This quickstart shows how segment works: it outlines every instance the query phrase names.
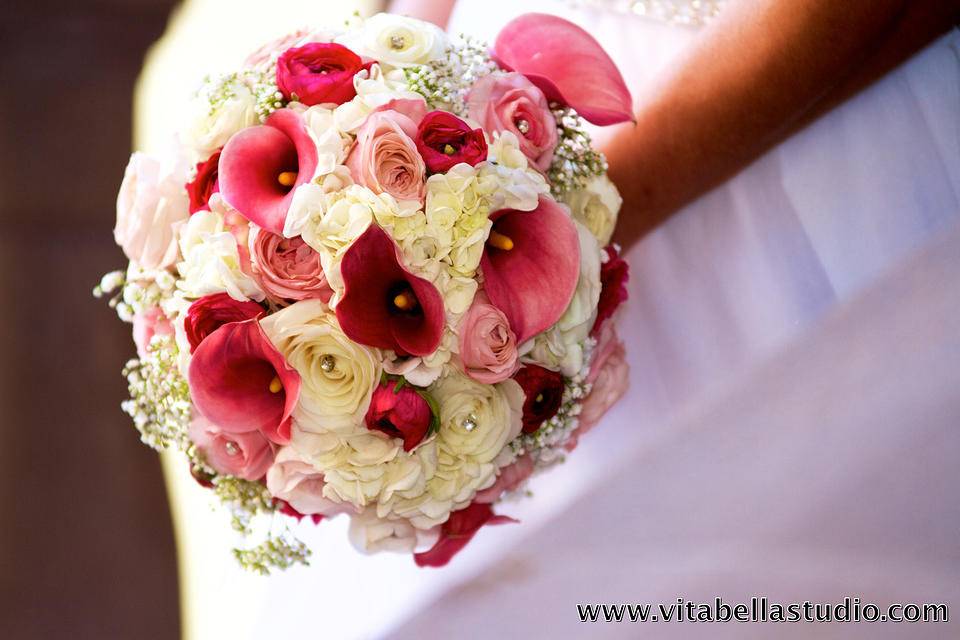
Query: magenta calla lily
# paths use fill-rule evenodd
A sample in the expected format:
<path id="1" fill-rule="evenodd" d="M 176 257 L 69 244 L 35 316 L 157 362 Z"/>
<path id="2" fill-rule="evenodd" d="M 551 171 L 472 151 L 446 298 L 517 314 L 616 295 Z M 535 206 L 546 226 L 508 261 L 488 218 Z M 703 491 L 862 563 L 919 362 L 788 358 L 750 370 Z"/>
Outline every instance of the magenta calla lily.
<path id="1" fill-rule="evenodd" d="M 537 208 L 532 211 L 501 210 L 490 215 L 494 223 L 480 264 L 485 290 L 492 304 L 504 313 L 519 344 L 551 327 L 565 311 L 573 296 L 579 279 L 580 257 L 578 233 L 568 213 L 552 199 L 541 197 Z"/>
<path id="2" fill-rule="evenodd" d="M 340 266 L 344 287 L 344 293 L 335 310 L 342 329 L 351 340 L 370 346 L 392 350 L 402 355 L 422 356 L 433 353 L 440 343 L 444 322 L 443 300 L 436 288 L 428 281 L 412 274 L 403 267 L 396 245 L 381 228 L 373 224 L 353 243 L 344 255 Z"/>
<path id="3" fill-rule="evenodd" d="M 582 28 L 560 17 L 538 13 L 530 13 L 519 16 L 504 26 L 498 35 L 494 47 L 494 57 L 501 67 L 521 73 L 541 89 L 549 100 L 568 105 L 589 122 L 602 126 L 633 120 L 632 99 L 629 91 L 616 65 L 596 40 Z"/>
<path id="4" fill-rule="evenodd" d="M 318 156 L 315 144 L 306 130 L 302 117 L 292 109 L 279 109 L 269 116 L 264 124 L 243 129 L 230 138 L 221 153 L 219 167 L 219 186 L 222 198 L 250 221 L 275 234 L 282 234 L 287 213 L 296 187 L 311 180 L 318 164 Z"/>
<path id="5" fill-rule="evenodd" d="M 291 428 L 291 415 L 299 397 L 301 382 L 298 372 L 290 366 L 268 339 L 256 319 L 244 321 L 225 324 L 205 338 L 194 351 L 188 373 L 189 384 L 194 406 L 201 415 L 226 433 L 242 433 L 258 431 L 269 440 L 277 444 L 289 443 Z"/>

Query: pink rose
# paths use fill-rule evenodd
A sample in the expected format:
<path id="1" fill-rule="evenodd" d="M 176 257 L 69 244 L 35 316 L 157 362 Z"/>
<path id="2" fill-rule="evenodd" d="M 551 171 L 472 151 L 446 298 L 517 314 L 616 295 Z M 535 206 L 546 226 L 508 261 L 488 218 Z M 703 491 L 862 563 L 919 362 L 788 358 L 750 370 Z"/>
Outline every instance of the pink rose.
<path id="1" fill-rule="evenodd" d="M 484 384 L 495 384 L 512 376 L 519 368 L 516 337 L 502 311 L 491 304 L 486 294 L 481 291 L 476 296 L 470 308 L 464 316 L 459 327 L 460 356 L 466 374 L 473 379 Z"/>
<path id="2" fill-rule="evenodd" d="M 256 431 L 241 433 L 227 433 L 198 415 L 192 421 L 189 428 L 189 437 L 202 453 L 207 463 L 218 473 L 235 476 L 252 481 L 261 480 L 273 462 L 273 450 L 269 441 Z"/>
<path id="3" fill-rule="evenodd" d="M 173 335 L 174 331 L 173 326 L 163 313 L 159 307 L 153 307 L 144 312 L 136 314 L 133 319 L 133 337 L 137 350 L 138 355 L 141 359 L 147 357 L 147 347 L 155 335 Z"/>
<path id="4" fill-rule="evenodd" d="M 549 169 L 558 140 L 557 124 L 544 93 L 520 73 L 489 74 L 476 82 L 468 97 L 468 108 L 470 117 L 480 123 L 487 133 L 509 131 L 518 137 L 520 151 L 543 173 Z"/>
<path id="5" fill-rule="evenodd" d="M 529 454 L 525 454 L 509 465 L 501 469 L 495 483 L 490 487 L 477 493 L 474 502 L 491 504 L 496 502 L 504 494 L 516 490 L 531 476 L 534 470 L 534 463 L 532 458 Z"/>
<path id="6" fill-rule="evenodd" d="M 579 438 L 593 428 L 607 411 L 624 395 L 629 386 L 629 369 L 623 342 L 619 339 L 614 324 L 608 322 L 603 325 L 600 331 L 593 361 L 586 381 L 594 386 L 582 404 L 578 427 L 564 446 L 570 451 L 575 448 Z"/>
<path id="7" fill-rule="evenodd" d="M 386 192 L 399 200 L 422 200 L 425 192 L 426 165 L 416 146 L 417 124 L 406 114 L 393 110 L 382 110 L 371 113 L 358 130 L 356 142 L 346 161 L 346 165 L 355 181 L 378 193 Z"/>
<path id="8" fill-rule="evenodd" d="M 338 503 L 323 497 L 324 480 L 323 475 L 308 463 L 301 460 L 291 447 L 284 447 L 279 450 L 273 463 L 266 474 L 266 486 L 271 495 L 286 502 L 299 514 L 308 515 L 320 514 L 330 516 L 342 513 L 354 513 L 358 511 L 348 503 Z"/>
<path id="9" fill-rule="evenodd" d="M 175 226 L 189 217 L 189 202 L 185 188 L 186 172 L 181 166 L 168 171 L 162 167 L 159 159 L 137 151 L 131 156 L 117 198 L 117 215 L 114 237 L 116 242 L 130 260 L 147 269 L 161 269 L 171 266 L 178 258 L 178 247 Z"/>
<path id="10" fill-rule="evenodd" d="M 320 255 L 299 237 L 289 238 L 261 229 L 252 234 L 250 245 L 254 276 L 267 295 L 276 302 L 293 301 L 315 298 L 328 302 L 332 294 L 332 290 L 329 286 L 320 263 Z"/>

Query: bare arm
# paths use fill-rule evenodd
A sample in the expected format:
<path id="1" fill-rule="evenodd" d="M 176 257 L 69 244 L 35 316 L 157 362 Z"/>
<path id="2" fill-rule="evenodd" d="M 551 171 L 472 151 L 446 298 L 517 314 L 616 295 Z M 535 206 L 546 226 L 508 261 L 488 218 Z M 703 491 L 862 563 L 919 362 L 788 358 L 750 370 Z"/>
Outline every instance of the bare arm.
<path id="1" fill-rule="evenodd" d="M 618 240 L 627 247 L 683 205 L 736 173 L 778 142 L 888 71 L 952 26 L 960 13 L 960 1 L 950 0 L 734 0 L 677 63 L 669 67 L 656 85 L 641 93 L 637 127 L 625 126 L 606 150 L 610 163 L 610 176 L 624 195 L 624 207 L 617 233 Z"/>

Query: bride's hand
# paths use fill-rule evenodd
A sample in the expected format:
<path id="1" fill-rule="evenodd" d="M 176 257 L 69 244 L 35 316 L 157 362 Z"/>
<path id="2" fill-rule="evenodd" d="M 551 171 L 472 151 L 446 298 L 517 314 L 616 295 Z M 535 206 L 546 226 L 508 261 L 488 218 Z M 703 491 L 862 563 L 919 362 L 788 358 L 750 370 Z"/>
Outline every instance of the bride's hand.
<path id="1" fill-rule="evenodd" d="M 752 0 L 733 0 L 680 59 L 669 67 L 653 87 L 632 87 L 640 103 L 636 126 L 622 126 L 604 150 L 610 163 L 609 175 L 625 197 L 616 238 L 626 249 L 676 210 L 733 175 L 784 138 L 893 68 L 956 23 L 960 13 L 960 0 Z"/>

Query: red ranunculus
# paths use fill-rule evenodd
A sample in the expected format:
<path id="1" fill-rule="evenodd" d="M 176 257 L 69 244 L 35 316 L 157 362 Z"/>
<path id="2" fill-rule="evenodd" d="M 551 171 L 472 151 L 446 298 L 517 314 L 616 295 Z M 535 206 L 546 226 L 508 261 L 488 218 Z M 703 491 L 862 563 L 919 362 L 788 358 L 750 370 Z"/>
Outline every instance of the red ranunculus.
<path id="1" fill-rule="evenodd" d="M 481 527 L 488 524 L 492 525 L 518 522 L 514 519 L 506 516 L 493 514 L 492 505 L 474 502 L 464 509 L 452 513 L 447 521 L 442 525 L 439 538 L 432 548 L 426 551 L 414 554 L 415 563 L 419 566 L 441 567 L 445 565 L 461 550 L 465 547 Z"/>
<path id="2" fill-rule="evenodd" d="M 330 103 L 339 105 L 349 101 L 356 95 L 353 78 L 356 73 L 367 67 L 359 56 L 343 45 L 332 43 L 309 43 L 303 46 L 287 49 L 277 60 L 276 80 L 278 88 L 286 99 L 295 99 L 306 105 L 326 104 Z"/>
<path id="3" fill-rule="evenodd" d="M 299 523 L 304 517 L 308 517 L 307 515 L 300 512 L 287 502 L 286 501 L 274 498 L 278 506 L 277 510 L 284 515 L 295 518 Z M 318 524 L 326 517 L 322 514 L 310 514 L 309 517 L 313 522 L 314 524 Z"/>
<path id="4" fill-rule="evenodd" d="M 537 365 L 529 364 L 518 371 L 513 379 L 521 386 L 525 395 L 525 401 L 523 406 L 522 427 L 523 433 L 532 433 L 538 430 L 543 423 L 553 417 L 561 406 L 564 387 L 563 376 L 558 372 L 552 371 Z"/>
<path id="5" fill-rule="evenodd" d="M 434 111 L 426 114 L 419 126 L 416 137 L 416 145 L 430 173 L 444 173 L 460 162 L 475 166 L 487 159 L 487 146 L 482 129 L 471 129 L 467 123 L 450 113 L 443 111 Z"/>
<path id="6" fill-rule="evenodd" d="M 189 199 L 189 214 L 202 210 L 208 210 L 210 197 L 219 191 L 218 168 L 222 148 L 216 151 L 206 160 L 196 165 L 196 177 L 185 186 Z"/>
<path id="7" fill-rule="evenodd" d="M 366 424 L 369 429 L 380 431 L 390 436 L 402 439 L 404 451 L 410 451 L 419 444 L 427 433 L 434 419 L 433 413 L 427 400 L 417 391 L 397 380 L 388 380 L 377 387 L 374 391 L 366 417 Z"/>
<path id="8" fill-rule="evenodd" d="M 265 313 L 264 309 L 257 303 L 249 301 L 236 301 L 225 292 L 201 297 L 190 306 L 184 318 L 184 329 L 190 345 L 192 353 L 206 337 L 226 323 L 242 321 L 260 317 Z"/>
<path id="9" fill-rule="evenodd" d="M 601 291 L 598 303 L 598 313 L 590 335 L 596 335 L 600 330 L 604 322 L 611 317 L 620 305 L 628 299 L 628 291 L 625 285 L 629 279 L 629 264 L 619 256 L 618 252 L 612 245 L 605 248 L 608 259 L 601 267 L 600 277 L 601 283 Z"/>

